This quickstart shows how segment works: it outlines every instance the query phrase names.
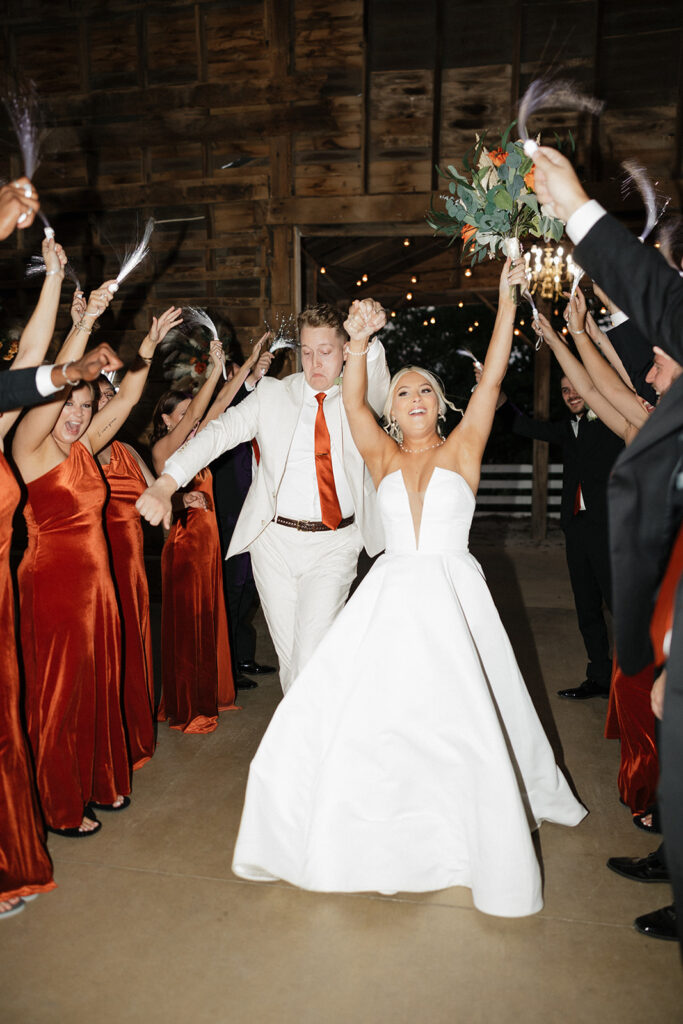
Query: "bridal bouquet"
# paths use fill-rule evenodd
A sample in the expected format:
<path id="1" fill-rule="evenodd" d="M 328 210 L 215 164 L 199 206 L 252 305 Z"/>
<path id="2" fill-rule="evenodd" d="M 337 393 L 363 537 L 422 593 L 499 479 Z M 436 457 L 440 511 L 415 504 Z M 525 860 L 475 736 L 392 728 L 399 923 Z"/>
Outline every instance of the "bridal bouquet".
<path id="1" fill-rule="evenodd" d="M 493 259 L 499 252 L 514 257 L 519 255 L 519 240 L 527 236 L 559 241 L 564 231 L 563 223 L 550 215 L 539 202 L 534 190 L 534 162 L 524 154 L 522 141 L 508 141 L 514 121 L 502 136 L 500 146 L 490 150 L 486 149 L 486 133 L 477 139 L 474 149 L 463 158 L 464 174 L 451 165 L 444 170 L 439 169 L 439 174 L 448 181 L 449 194 L 442 196 L 445 201 L 445 210 L 436 210 L 432 204 L 427 219 L 431 227 L 455 240 L 458 236 L 462 238 L 465 252 L 471 253 L 471 265 L 482 261 L 486 255 Z"/>
<path id="2" fill-rule="evenodd" d="M 163 356 L 163 375 L 168 381 L 180 380 L 189 376 L 193 382 L 203 378 L 212 365 L 210 358 L 210 340 L 207 333 L 203 331 L 198 331 L 190 337 L 179 330 L 171 330 L 159 346 Z M 201 338 L 195 335 L 201 333 Z"/>

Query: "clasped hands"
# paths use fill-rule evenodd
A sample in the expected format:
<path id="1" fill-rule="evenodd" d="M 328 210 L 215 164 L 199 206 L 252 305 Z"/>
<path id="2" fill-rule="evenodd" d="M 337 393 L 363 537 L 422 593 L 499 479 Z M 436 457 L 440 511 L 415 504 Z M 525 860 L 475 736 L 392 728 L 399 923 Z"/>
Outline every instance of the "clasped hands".
<path id="1" fill-rule="evenodd" d="M 380 331 L 386 325 L 386 314 L 379 302 L 369 298 L 361 300 L 354 300 L 349 309 L 348 315 L 344 324 L 344 328 L 352 341 L 357 341 L 368 344 L 372 335 Z"/>

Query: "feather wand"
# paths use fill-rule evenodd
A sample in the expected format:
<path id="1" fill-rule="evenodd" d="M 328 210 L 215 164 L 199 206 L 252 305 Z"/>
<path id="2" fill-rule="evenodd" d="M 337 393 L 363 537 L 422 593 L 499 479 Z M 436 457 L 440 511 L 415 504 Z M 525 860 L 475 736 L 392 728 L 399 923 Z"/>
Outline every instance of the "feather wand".
<path id="1" fill-rule="evenodd" d="M 211 333 L 211 337 L 213 341 L 219 341 L 218 335 L 218 331 L 213 321 L 204 309 L 193 307 L 183 307 L 183 322 L 191 329 L 197 326 L 203 327 Z M 222 369 L 223 379 L 227 381 L 227 373 L 224 361 L 223 363 Z"/>
<path id="2" fill-rule="evenodd" d="M 275 354 L 278 351 L 287 349 L 294 350 L 297 346 L 293 333 L 294 317 L 291 315 L 285 317 L 277 316 L 278 321 L 277 330 L 274 332 L 266 320 L 264 323 L 266 328 L 273 336 L 273 340 L 270 345 L 268 351 Z"/>
<path id="3" fill-rule="evenodd" d="M 145 259 L 149 252 L 149 243 L 155 226 L 155 222 L 153 218 L 149 218 L 146 224 L 142 240 L 129 252 L 125 255 L 115 282 L 108 286 L 109 290 L 112 294 L 117 292 L 122 281 Z"/>
<path id="4" fill-rule="evenodd" d="M 42 256 L 33 255 L 26 267 L 26 278 L 32 278 L 44 274 L 46 270 L 45 263 Z M 68 261 L 64 268 L 65 274 L 74 284 L 77 291 L 81 291 L 81 287 L 79 279 L 72 265 Z"/>
<path id="5" fill-rule="evenodd" d="M 40 110 L 33 82 L 23 88 L 17 86 L 10 89 L 2 99 L 16 137 L 21 155 L 25 177 L 32 181 L 40 161 L 40 146 L 45 131 L 40 125 Z M 47 238 L 54 237 L 54 231 L 44 213 L 39 210 L 38 215 L 44 224 L 44 233 Z M 22 223 L 28 215 L 25 211 L 19 217 L 17 223 Z M 26 198 L 31 198 L 32 192 L 27 185 L 25 189 Z"/>
<path id="6" fill-rule="evenodd" d="M 560 80 L 553 82 L 543 78 L 532 80 L 520 101 L 518 109 L 518 127 L 524 150 L 527 156 L 532 157 L 539 144 L 529 136 L 527 125 L 531 116 L 540 109 L 559 108 L 586 111 L 595 115 L 600 114 L 604 107 L 604 102 L 579 92 L 571 82 Z"/>
<path id="7" fill-rule="evenodd" d="M 654 228 L 668 206 L 670 198 L 665 198 L 660 207 L 653 184 L 644 168 L 634 160 L 624 161 L 621 165 L 627 176 L 622 184 L 621 193 L 624 198 L 632 193 L 634 189 L 638 191 L 643 200 L 647 214 L 645 226 L 638 239 L 643 243 Z"/>

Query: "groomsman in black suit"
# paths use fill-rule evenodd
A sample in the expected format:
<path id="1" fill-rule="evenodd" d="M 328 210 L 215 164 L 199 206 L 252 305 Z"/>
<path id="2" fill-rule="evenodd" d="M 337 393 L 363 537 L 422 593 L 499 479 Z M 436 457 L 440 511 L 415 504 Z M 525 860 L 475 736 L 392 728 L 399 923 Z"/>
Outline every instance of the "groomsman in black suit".
<path id="1" fill-rule="evenodd" d="M 235 526 L 252 482 L 254 460 L 259 459 L 259 453 L 253 442 L 245 442 L 223 453 L 210 466 L 214 481 L 214 496 L 223 560 L 223 579 L 236 685 L 237 689 L 251 689 L 258 685 L 256 681 L 247 677 L 274 673 L 275 668 L 257 662 L 255 658 L 257 636 L 252 620 L 260 602 L 253 575 L 250 556 L 247 552 L 225 559 Z M 234 399 L 233 406 L 243 400 L 268 370 L 272 357 L 267 350 L 259 359 L 252 373 Z"/>
<path id="2" fill-rule="evenodd" d="M 576 700 L 608 696 L 612 665 L 603 607 L 611 608 L 611 596 L 606 492 L 610 471 L 624 444 L 600 420 L 588 417 L 586 406 L 565 375 L 561 379 L 561 394 L 571 416 L 558 421 L 544 422 L 523 415 L 508 401 L 500 409 L 513 432 L 521 436 L 549 442 L 562 448 L 563 480 L 560 518 L 565 537 L 567 561 L 579 625 L 588 657 L 585 681 L 578 686 L 558 691 L 559 697 Z"/>
<path id="3" fill-rule="evenodd" d="M 683 376 L 678 376 L 658 403 L 654 413 L 618 461 L 612 476 L 609 494 L 613 577 L 619 602 L 615 602 L 616 646 L 621 667 L 630 674 L 639 671 L 652 657 L 648 628 L 657 592 L 683 512 L 677 497 L 683 483 L 683 460 L 679 455 L 683 418 Z M 669 267 L 657 251 L 643 245 L 585 193 L 569 161 L 556 151 L 543 148 L 535 152 L 535 184 L 539 200 L 566 223 L 577 261 L 625 313 L 633 319 L 642 333 L 683 366 L 683 284 L 679 268 Z M 649 936 L 665 939 L 683 938 L 683 923 L 675 908 L 683 906 L 683 594 L 679 588 L 667 673 L 659 746 L 661 771 L 659 799 L 666 849 L 666 861 L 674 892 L 674 904 L 637 918 L 636 927 Z"/>

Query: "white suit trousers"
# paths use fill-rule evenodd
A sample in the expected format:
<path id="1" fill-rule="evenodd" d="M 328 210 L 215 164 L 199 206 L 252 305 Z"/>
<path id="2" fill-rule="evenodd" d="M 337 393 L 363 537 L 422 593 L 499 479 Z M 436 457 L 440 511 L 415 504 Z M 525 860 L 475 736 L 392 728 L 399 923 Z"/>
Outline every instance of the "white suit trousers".
<path id="1" fill-rule="evenodd" d="M 253 572 L 269 631 L 279 659 L 280 681 L 284 693 L 296 678 L 344 605 L 356 574 L 358 557 L 362 546 L 359 530 L 355 524 L 337 531 L 305 532 L 271 522 L 250 547 Z"/>

